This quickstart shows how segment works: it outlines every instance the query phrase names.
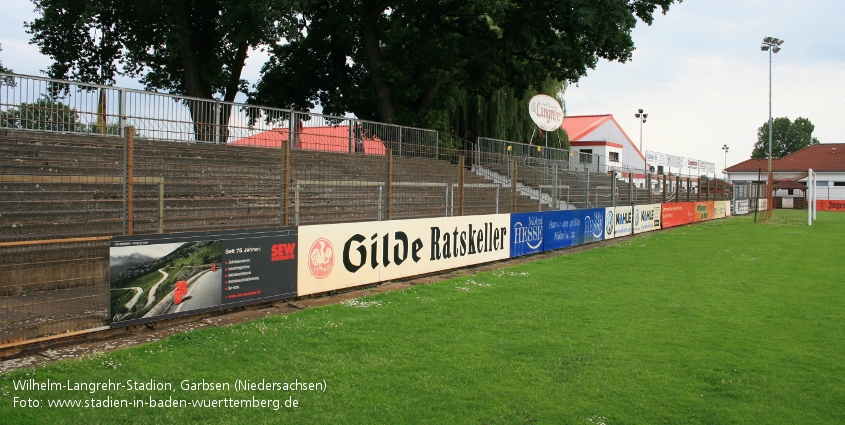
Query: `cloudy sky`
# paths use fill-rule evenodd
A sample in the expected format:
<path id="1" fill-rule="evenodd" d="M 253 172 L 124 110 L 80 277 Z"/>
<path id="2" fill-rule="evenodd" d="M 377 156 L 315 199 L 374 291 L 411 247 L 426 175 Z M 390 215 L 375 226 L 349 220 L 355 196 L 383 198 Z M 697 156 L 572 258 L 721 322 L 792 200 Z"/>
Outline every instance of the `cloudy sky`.
<path id="1" fill-rule="evenodd" d="M 688 0 L 673 6 L 666 16 L 658 15 L 651 27 L 641 24 L 632 33 L 637 47 L 632 61 L 625 64 L 602 62 L 575 86 L 570 87 L 565 96 L 568 115 L 612 114 L 635 143 L 639 146 L 639 121 L 633 114 L 641 107 L 650 115 L 643 127 L 643 149 L 714 162 L 719 172 L 724 166 L 723 144 L 729 146 L 727 161 L 730 166 L 749 158 L 756 138 L 756 129 L 768 121 L 769 56 L 759 48 L 763 37 L 770 36 L 785 40 L 781 51 L 773 56 L 773 116 L 794 119 L 800 116 L 808 118 L 816 125 L 814 135 L 823 143 L 845 143 L 845 2 L 838 0 L 806 0 L 801 2 L 781 0 Z M 40 55 L 36 47 L 29 44 L 22 24 L 35 18 L 31 3 L 23 0 L 7 1 L 0 19 L 0 62 L 17 73 L 37 75 L 50 64 L 49 58 Z M 252 52 L 243 76 L 254 84 L 265 58 L 260 52 Z M 119 86 L 139 87 L 133 80 L 119 80 Z"/>

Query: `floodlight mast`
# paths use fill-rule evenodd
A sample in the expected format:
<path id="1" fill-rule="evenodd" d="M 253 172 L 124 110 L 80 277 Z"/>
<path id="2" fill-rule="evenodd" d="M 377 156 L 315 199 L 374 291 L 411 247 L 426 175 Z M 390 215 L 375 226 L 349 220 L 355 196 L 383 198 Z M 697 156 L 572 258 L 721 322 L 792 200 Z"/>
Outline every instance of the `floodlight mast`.
<path id="1" fill-rule="evenodd" d="M 784 40 L 772 37 L 765 37 L 761 45 L 761 51 L 769 51 L 769 129 L 768 152 L 768 178 L 769 190 L 771 190 L 772 176 L 772 157 L 773 153 L 772 146 L 773 127 L 772 114 L 772 53 L 778 53 L 781 49 L 779 46 L 783 44 Z"/>
<path id="2" fill-rule="evenodd" d="M 642 142 L 643 140 L 642 133 L 642 124 L 646 122 L 648 115 L 641 107 L 636 114 L 635 112 L 635 117 L 640 120 L 640 152 L 644 157 L 644 175 L 648 174 L 647 159 L 643 150 L 643 146 Z"/>

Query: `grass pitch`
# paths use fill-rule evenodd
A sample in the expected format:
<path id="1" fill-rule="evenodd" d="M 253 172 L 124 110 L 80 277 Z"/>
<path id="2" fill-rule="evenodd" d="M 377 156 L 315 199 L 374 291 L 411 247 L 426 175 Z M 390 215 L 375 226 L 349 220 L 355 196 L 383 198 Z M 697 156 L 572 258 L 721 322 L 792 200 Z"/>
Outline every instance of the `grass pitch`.
<path id="1" fill-rule="evenodd" d="M 734 424 L 845 424 L 845 266 L 842 261 L 845 214 L 821 213 L 815 225 L 752 224 L 753 217 L 731 218 L 628 238 L 612 245 L 408 289 L 225 328 L 195 330 L 160 342 L 0 375 L 0 414 L 3 423 L 300 423 L 632 424 Z M 162 390 L 99 389 L 73 390 L 78 383 L 110 381 L 126 386 L 128 381 L 167 387 Z M 279 383 L 280 389 L 237 391 L 237 380 Z M 100 406 L 128 400 L 127 407 L 49 407 L 49 403 L 72 400 Z M 63 389 L 25 390 L 19 386 L 31 379 L 38 383 L 59 382 Z M 323 383 L 326 389 L 281 388 L 284 383 Z M 184 407 L 149 407 L 150 400 L 177 402 L 186 401 Z M 239 400 L 269 400 L 265 407 L 244 407 Z M 203 388 L 203 383 L 230 384 L 223 390 Z M 19 407 L 22 400 L 39 400 L 40 407 Z M 190 406 L 216 400 L 219 407 Z M 183 382 L 196 385 L 196 389 L 182 389 Z"/>

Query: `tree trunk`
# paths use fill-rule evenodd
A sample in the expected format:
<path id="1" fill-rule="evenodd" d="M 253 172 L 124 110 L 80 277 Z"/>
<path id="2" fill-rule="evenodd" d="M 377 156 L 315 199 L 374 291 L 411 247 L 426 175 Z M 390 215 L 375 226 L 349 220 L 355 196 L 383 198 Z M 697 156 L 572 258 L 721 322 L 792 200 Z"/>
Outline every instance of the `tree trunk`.
<path id="1" fill-rule="evenodd" d="M 368 66 L 373 86 L 373 98 L 378 111 L 379 119 L 383 122 L 392 122 L 396 117 L 395 108 L 393 102 L 391 88 L 384 79 L 382 72 L 380 68 L 382 62 L 378 36 L 376 32 L 376 28 L 378 17 L 385 8 L 375 4 L 371 1 L 367 1 L 364 5 L 365 9 L 361 25 L 362 44 L 368 61 Z"/>

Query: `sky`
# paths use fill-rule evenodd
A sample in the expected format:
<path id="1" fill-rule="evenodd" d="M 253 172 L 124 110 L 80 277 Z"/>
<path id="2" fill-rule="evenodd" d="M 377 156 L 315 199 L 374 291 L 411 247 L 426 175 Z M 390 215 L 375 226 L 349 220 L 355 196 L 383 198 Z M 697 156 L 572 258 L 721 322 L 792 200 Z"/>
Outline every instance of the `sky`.
<path id="1" fill-rule="evenodd" d="M 772 55 L 772 117 L 807 118 L 816 126 L 813 135 L 822 143 L 845 143 L 845 22 L 845 2 L 838 0 L 805 0 L 800 2 L 781 0 L 687 0 L 672 6 L 666 15 L 657 15 L 651 27 L 640 22 L 632 34 L 636 47 L 632 60 L 624 64 L 602 61 L 575 85 L 569 87 L 564 96 L 567 115 L 612 114 L 637 147 L 640 142 L 640 122 L 634 115 L 641 107 L 649 116 L 642 128 L 643 149 L 716 163 L 717 171 L 750 158 L 759 127 L 769 120 L 769 53 L 759 50 L 763 38 L 769 36 L 785 40 L 779 53 Z M 30 43 L 22 22 L 36 18 L 31 2 L 23 0 L 6 0 L 0 20 L 0 62 L 20 74 L 41 75 L 51 62 Z M 267 55 L 258 51 L 252 51 L 242 77 L 252 83 L 256 82 Z M 118 78 L 118 86 L 141 88 L 136 81 Z M 723 144 L 729 147 L 726 159 Z"/>

